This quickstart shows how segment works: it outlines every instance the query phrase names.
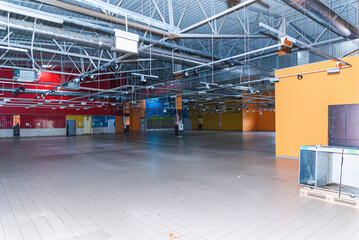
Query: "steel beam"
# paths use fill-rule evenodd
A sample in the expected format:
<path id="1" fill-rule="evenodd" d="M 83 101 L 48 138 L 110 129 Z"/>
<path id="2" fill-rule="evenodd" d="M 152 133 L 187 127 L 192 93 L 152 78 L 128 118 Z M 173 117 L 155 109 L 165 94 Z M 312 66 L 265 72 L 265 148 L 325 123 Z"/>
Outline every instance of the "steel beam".
<path id="1" fill-rule="evenodd" d="M 163 22 L 157 20 L 135 12 L 108 3 L 98 0 L 75 0 L 73 1 L 79 2 L 91 7 L 97 7 L 112 13 L 120 15 L 124 17 L 129 18 L 136 21 L 137 22 L 141 22 L 158 28 L 163 29 L 171 33 L 175 34 L 179 32 L 178 28 L 175 27 Z"/>
<path id="2" fill-rule="evenodd" d="M 82 14 L 96 18 L 105 20 L 111 22 L 123 25 L 127 25 L 132 28 L 141 30 L 145 31 L 149 31 L 155 34 L 162 36 L 172 36 L 173 34 L 163 30 L 156 28 L 144 25 L 135 22 L 129 21 L 125 22 L 127 21 L 125 19 L 121 19 L 113 16 L 108 15 L 95 11 L 81 7 L 56 0 L 35 0 L 38 2 L 44 3 L 53 6 L 64 9 L 69 11 L 78 13 Z"/>
<path id="3" fill-rule="evenodd" d="M 192 70 L 198 68 L 200 68 L 206 66 L 210 66 L 217 63 L 224 62 L 230 59 L 234 59 L 248 55 L 263 51 L 270 49 L 280 47 L 278 46 L 282 46 L 282 43 L 279 43 L 277 44 L 263 48 L 262 48 L 248 52 L 247 52 L 237 55 L 225 58 L 215 61 L 208 63 L 203 64 L 193 67 L 189 68 L 174 72 L 174 74 Z"/>
<path id="4" fill-rule="evenodd" d="M 190 26 L 184 29 L 181 29 L 180 33 L 184 33 L 190 31 L 203 25 L 214 20 L 229 14 L 238 10 L 253 3 L 257 1 L 258 0 L 248 0 L 244 2 L 243 2 L 220 13 L 214 15 L 204 20 Z"/>
<path id="5" fill-rule="evenodd" d="M 231 39 L 236 38 L 268 38 L 268 36 L 262 35 L 255 35 L 237 34 L 181 34 L 177 36 L 178 38 L 189 39 L 208 38 L 208 39 L 215 38 L 227 38 Z"/>
<path id="6" fill-rule="evenodd" d="M 348 63 L 335 57 L 309 45 L 296 39 L 295 38 L 295 42 L 304 47 L 309 49 L 309 50 L 317 53 L 323 56 L 327 57 L 331 59 L 339 62 L 343 62 L 345 65 L 350 66 L 352 65 Z M 286 36 L 290 37 L 290 36 L 279 31 L 269 26 L 262 23 L 259 23 L 260 26 L 268 30 L 277 34 L 282 37 Z"/>

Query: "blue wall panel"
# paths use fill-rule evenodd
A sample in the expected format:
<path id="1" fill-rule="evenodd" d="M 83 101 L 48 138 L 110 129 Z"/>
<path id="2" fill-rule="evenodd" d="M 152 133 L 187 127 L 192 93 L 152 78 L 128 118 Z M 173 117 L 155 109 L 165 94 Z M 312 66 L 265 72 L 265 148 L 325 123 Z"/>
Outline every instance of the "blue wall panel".
<path id="1" fill-rule="evenodd" d="M 174 100 L 170 98 L 157 98 L 150 100 L 146 100 L 146 118 L 155 117 L 174 117 L 174 111 L 175 113 L 174 106 Z M 165 110 L 167 112 L 164 112 L 164 108 Z"/>
<path id="2" fill-rule="evenodd" d="M 96 128 L 97 127 L 108 127 L 108 120 L 113 119 L 115 119 L 115 116 L 92 116 L 92 127 Z"/>

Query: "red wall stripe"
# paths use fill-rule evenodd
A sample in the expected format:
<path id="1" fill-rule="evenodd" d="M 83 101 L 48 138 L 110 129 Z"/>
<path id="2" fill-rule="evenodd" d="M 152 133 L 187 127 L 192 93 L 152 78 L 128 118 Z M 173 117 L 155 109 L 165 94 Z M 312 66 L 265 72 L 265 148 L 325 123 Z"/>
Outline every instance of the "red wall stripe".
<path id="1" fill-rule="evenodd" d="M 13 115 L 0 115 L 0 129 L 11 129 L 13 124 Z"/>

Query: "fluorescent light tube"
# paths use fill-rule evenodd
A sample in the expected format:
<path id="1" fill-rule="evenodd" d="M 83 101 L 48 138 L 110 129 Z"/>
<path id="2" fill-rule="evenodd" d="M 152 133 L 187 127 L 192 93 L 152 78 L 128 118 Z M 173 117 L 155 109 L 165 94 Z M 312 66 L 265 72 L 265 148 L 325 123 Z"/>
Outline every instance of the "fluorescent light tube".
<path id="1" fill-rule="evenodd" d="M 28 52 L 28 50 L 26 49 L 12 47 L 6 46 L 0 46 L 0 49 L 3 49 L 17 51 L 24 52 Z"/>
<path id="2" fill-rule="evenodd" d="M 154 75 L 149 75 L 136 73 L 132 73 L 132 75 L 137 76 L 144 76 L 150 78 L 154 78 L 158 79 L 158 76 Z"/>
<path id="3" fill-rule="evenodd" d="M 332 69 L 327 69 L 327 74 L 338 74 L 342 71 L 341 70 L 340 68 L 330 68 Z"/>
<path id="4" fill-rule="evenodd" d="M 53 68 L 54 66 L 50 64 L 46 64 L 42 65 L 42 68 Z"/>

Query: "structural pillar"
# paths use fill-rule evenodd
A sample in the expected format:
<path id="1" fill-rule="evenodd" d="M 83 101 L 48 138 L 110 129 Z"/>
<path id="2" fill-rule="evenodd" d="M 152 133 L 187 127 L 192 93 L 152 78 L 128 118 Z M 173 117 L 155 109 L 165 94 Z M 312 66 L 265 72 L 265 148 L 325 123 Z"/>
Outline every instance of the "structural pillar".
<path id="1" fill-rule="evenodd" d="M 182 94 L 180 93 L 176 95 L 175 106 L 175 135 L 178 136 L 182 136 L 183 134 L 183 121 L 182 104 Z"/>
<path id="2" fill-rule="evenodd" d="M 126 103 L 125 103 L 124 120 L 124 132 L 125 134 L 129 134 L 130 130 L 130 103 L 128 102 Z"/>

